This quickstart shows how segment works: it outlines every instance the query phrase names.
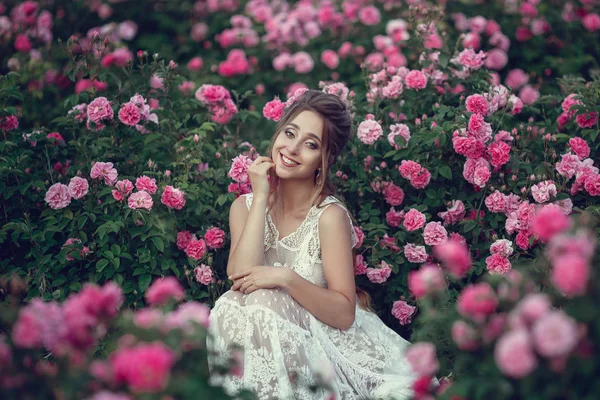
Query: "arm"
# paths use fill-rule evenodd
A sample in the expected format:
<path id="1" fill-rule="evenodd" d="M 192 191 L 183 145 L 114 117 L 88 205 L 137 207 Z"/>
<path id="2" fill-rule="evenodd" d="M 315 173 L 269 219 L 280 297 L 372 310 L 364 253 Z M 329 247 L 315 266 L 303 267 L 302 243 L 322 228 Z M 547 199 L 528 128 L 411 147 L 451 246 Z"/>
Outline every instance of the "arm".
<path id="1" fill-rule="evenodd" d="M 229 221 L 231 237 L 231 243 L 227 268 L 227 275 L 230 276 L 237 273 L 242 272 L 252 267 L 264 264 L 264 246 L 266 205 L 266 199 L 259 196 L 254 196 L 250 210 L 247 209 L 245 197 L 240 196 L 233 203 L 230 210 Z"/>
<path id="2" fill-rule="evenodd" d="M 289 275 L 282 286 L 300 305 L 322 322 L 335 328 L 344 330 L 349 329 L 354 321 L 356 302 L 354 270 L 352 252 L 351 225 L 345 210 L 338 206 L 331 205 L 322 214 L 319 221 L 319 234 L 325 279 L 328 287 L 324 288 L 309 282 L 293 271 L 288 269 Z"/>

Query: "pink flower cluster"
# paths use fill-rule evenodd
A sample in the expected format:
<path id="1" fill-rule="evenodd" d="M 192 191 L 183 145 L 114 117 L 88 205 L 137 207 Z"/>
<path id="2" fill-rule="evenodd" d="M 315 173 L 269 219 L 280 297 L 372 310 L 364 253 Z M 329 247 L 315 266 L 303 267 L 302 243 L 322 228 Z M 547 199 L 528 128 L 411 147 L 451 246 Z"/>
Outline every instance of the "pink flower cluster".
<path id="1" fill-rule="evenodd" d="M 260 39 L 256 31 L 252 27 L 252 21 L 247 17 L 243 15 L 235 15 L 231 17 L 232 29 L 226 29 L 215 36 L 215 38 L 222 48 L 228 48 L 237 45 L 242 45 L 245 47 L 254 47 L 259 43 Z"/>
<path id="2" fill-rule="evenodd" d="M 0 130 L 7 131 L 16 130 L 19 126 L 19 121 L 16 115 L 12 115 L 0 118 Z"/>
<path id="3" fill-rule="evenodd" d="M 212 269 L 208 266 L 204 264 L 201 264 L 201 266 L 195 268 L 194 271 L 195 277 L 198 282 L 204 285 L 209 285 L 215 282 L 216 281 L 214 277 L 213 278 L 213 273 Z"/>
<path id="4" fill-rule="evenodd" d="M 392 271 L 386 262 L 382 260 L 380 268 L 367 268 L 366 273 L 369 280 L 374 283 L 384 283 L 389 277 Z"/>
<path id="5" fill-rule="evenodd" d="M 183 300 L 185 293 L 183 288 L 175 277 L 170 276 L 168 277 L 162 278 L 155 280 L 145 292 L 145 297 L 149 305 L 160 306 L 172 300 L 177 302 Z"/>
<path id="6" fill-rule="evenodd" d="M 371 114 L 366 115 L 366 119 L 359 124 L 357 132 L 357 136 L 362 143 L 369 145 L 373 145 L 383 134 L 383 130 L 381 126 L 378 122 L 374 120 L 374 116 Z"/>
<path id="7" fill-rule="evenodd" d="M 405 300 L 394 301 L 391 312 L 394 317 L 398 319 L 401 325 L 406 325 L 411 323 L 412 316 L 415 315 L 416 307 L 409 305 Z"/>
<path id="8" fill-rule="evenodd" d="M 425 264 L 418 270 L 409 272 L 408 279 L 408 284 L 409 290 L 413 296 L 418 299 L 428 295 L 443 291 L 446 287 L 446 285 L 443 271 L 439 266 L 432 264 Z"/>
<path id="9" fill-rule="evenodd" d="M 150 343 L 140 343 L 131 347 L 125 347 L 118 350 L 111 355 L 110 360 L 110 364 L 114 372 L 114 379 L 117 384 L 126 384 L 133 392 L 158 392 L 164 389 L 169 381 L 171 369 L 174 365 L 176 360 L 176 353 L 160 341 Z"/>
<path id="10" fill-rule="evenodd" d="M 285 105 L 279 98 L 277 98 L 267 103 L 266 103 L 263 109 L 263 113 L 264 117 L 270 120 L 277 122 L 283 117 Z"/>
<path id="11" fill-rule="evenodd" d="M 195 98 L 208 108 L 211 113 L 211 120 L 220 124 L 226 124 L 237 114 L 238 110 L 236 104 L 234 103 L 228 90 L 219 85 L 204 84 L 195 92 Z"/>
<path id="12" fill-rule="evenodd" d="M 205 233 L 204 237 L 201 239 L 197 239 L 197 237 L 188 230 L 177 232 L 177 237 L 176 244 L 179 249 L 184 251 L 187 256 L 197 261 L 203 258 L 207 252 L 207 248 L 213 250 L 217 250 L 224 247 L 226 235 L 224 231 L 216 227 L 210 227 Z"/>
<path id="13" fill-rule="evenodd" d="M 420 164 L 414 161 L 410 160 L 403 160 L 398 168 L 398 170 L 403 178 L 408 179 L 411 185 L 412 186 L 417 189 L 422 189 L 428 186 L 431 178 L 431 173 L 424 167 Z"/>
<path id="14" fill-rule="evenodd" d="M 438 216 L 443 219 L 444 225 L 448 225 L 458 223 L 464 219 L 466 213 L 464 203 L 460 200 L 453 200 L 447 210 L 448 211 L 440 212 L 439 211 Z"/>
<path id="15" fill-rule="evenodd" d="M 471 268 L 472 262 L 469 250 L 467 246 L 466 241 L 458 240 L 451 235 L 450 240 L 447 240 L 433 248 L 434 254 L 442 263 L 449 274 L 457 278 L 463 277 Z"/>
<path id="16" fill-rule="evenodd" d="M 40 299 L 35 299 L 27 306 L 21 309 L 16 322 L 13 327 L 12 336 L 15 346 L 30 349 L 45 349 L 52 352 L 54 356 L 61 357 L 69 356 L 76 358 L 84 351 L 91 348 L 105 332 L 104 326 L 114 318 L 123 302 L 123 295 L 120 288 L 112 282 L 101 287 L 91 284 L 85 284 L 81 292 L 71 295 L 62 305 L 55 302 L 44 302 Z"/>
<path id="17" fill-rule="evenodd" d="M 411 137 L 410 129 L 407 125 L 403 124 L 393 124 L 389 126 L 390 132 L 387 137 L 389 143 L 393 148 L 397 150 L 407 147 L 409 141 Z M 401 136 L 406 143 L 402 146 L 396 143 L 396 137 Z"/>
<path id="18" fill-rule="evenodd" d="M 55 183 L 49 188 L 45 195 L 45 202 L 53 209 L 62 209 L 66 207 L 70 204 L 72 199 L 79 199 L 84 197 L 88 193 L 89 187 L 88 181 L 84 178 L 78 177 L 72 177 L 68 186 L 61 183 Z"/>
<path id="19" fill-rule="evenodd" d="M 571 149 L 575 154 L 568 152 L 561 156 L 561 160 L 556 165 L 556 171 L 568 180 L 575 177 L 575 181 L 571 187 L 570 191 L 571 195 L 575 195 L 584 189 L 592 196 L 600 196 L 600 176 L 598 167 L 594 166 L 594 160 L 585 157 L 589 156 L 589 147 L 583 139 L 579 138 L 571 138 L 569 142 Z"/>
<path id="20" fill-rule="evenodd" d="M 65 241 L 62 248 L 70 249 L 65 256 L 66 260 L 73 261 L 74 257 L 71 255 L 74 250 L 81 248 L 79 251 L 79 257 L 82 258 L 90 252 L 89 248 L 86 246 L 82 246 L 82 241 L 78 238 L 70 238 Z"/>
<path id="21" fill-rule="evenodd" d="M 251 73 L 251 65 L 245 54 L 244 50 L 238 49 L 232 49 L 228 54 L 226 60 L 220 63 L 217 70 L 218 74 L 222 76 L 227 78 L 232 77 L 236 75 L 243 75 Z"/>
<path id="22" fill-rule="evenodd" d="M 251 185 L 248 174 L 248 169 L 253 162 L 250 158 L 245 155 L 241 154 L 234 158 L 230 169 L 228 172 L 228 177 L 235 181 L 235 183 L 231 183 L 228 188 L 229 193 L 234 192 L 239 195 L 240 194 L 245 194 L 251 192 Z"/>
<path id="23" fill-rule="evenodd" d="M 118 113 L 119 120 L 124 124 L 130 126 L 135 126 L 136 129 L 142 133 L 148 133 L 147 129 L 143 126 L 139 124 L 140 122 L 151 121 L 158 125 L 158 117 L 155 113 L 150 113 L 150 105 L 146 104 L 146 99 L 142 96 L 136 93 L 133 97 L 131 97 L 129 102 L 123 104 Z"/>

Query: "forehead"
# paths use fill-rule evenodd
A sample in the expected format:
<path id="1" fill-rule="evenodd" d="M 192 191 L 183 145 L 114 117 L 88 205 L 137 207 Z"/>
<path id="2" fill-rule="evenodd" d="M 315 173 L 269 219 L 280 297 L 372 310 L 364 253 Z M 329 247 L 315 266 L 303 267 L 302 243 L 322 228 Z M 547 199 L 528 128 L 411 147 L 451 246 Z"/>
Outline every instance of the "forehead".
<path id="1" fill-rule="evenodd" d="M 301 112 L 292 119 L 287 125 L 296 125 L 301 133 L 312 133 L 321 138 L 324 125 L 323 118 L 319 115 L 312 111 L 305 110 Z"/>

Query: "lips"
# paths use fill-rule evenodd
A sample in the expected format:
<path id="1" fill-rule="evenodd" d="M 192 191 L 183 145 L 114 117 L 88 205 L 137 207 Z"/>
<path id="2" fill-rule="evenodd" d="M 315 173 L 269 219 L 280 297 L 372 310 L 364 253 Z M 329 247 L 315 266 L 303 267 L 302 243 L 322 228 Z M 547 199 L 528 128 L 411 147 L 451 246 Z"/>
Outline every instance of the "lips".
<path id="1" fill-rule="evenodd" d="M 281 152 L 280 154 L 280 158 L 283 165 L 287 167 L 295 167 L 299 165 L 296 161 L 286 156 L 284 156 Z M 285 161 L 288 160 L 290 161 Z"/>

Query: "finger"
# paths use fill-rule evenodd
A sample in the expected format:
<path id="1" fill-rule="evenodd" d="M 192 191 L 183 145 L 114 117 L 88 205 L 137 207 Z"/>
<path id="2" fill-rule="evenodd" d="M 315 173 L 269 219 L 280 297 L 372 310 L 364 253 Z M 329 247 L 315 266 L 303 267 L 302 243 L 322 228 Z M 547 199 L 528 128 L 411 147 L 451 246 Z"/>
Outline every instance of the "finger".
<path id="1" fill-rule="evenodd" d="M 260 164 L 265 163 L 263 162 L 271 161 L 271 158 L 269 157 L 264 156 L 260 156 L 256 158 L 253 163 L 257 165 Z"/>
<path id="2" fill-rule="evenodd" d="M 245 293 L 252 284 L 251 282 L 245 282 L 241 285 L 240 289 L 240 292 Z"/>
<path id="3" fill-rule="evenodd" d="M 247 290 L 243 293 L 247 295 L 259 289 L 256 285 L 251 285 L 246 289 Z"/>

